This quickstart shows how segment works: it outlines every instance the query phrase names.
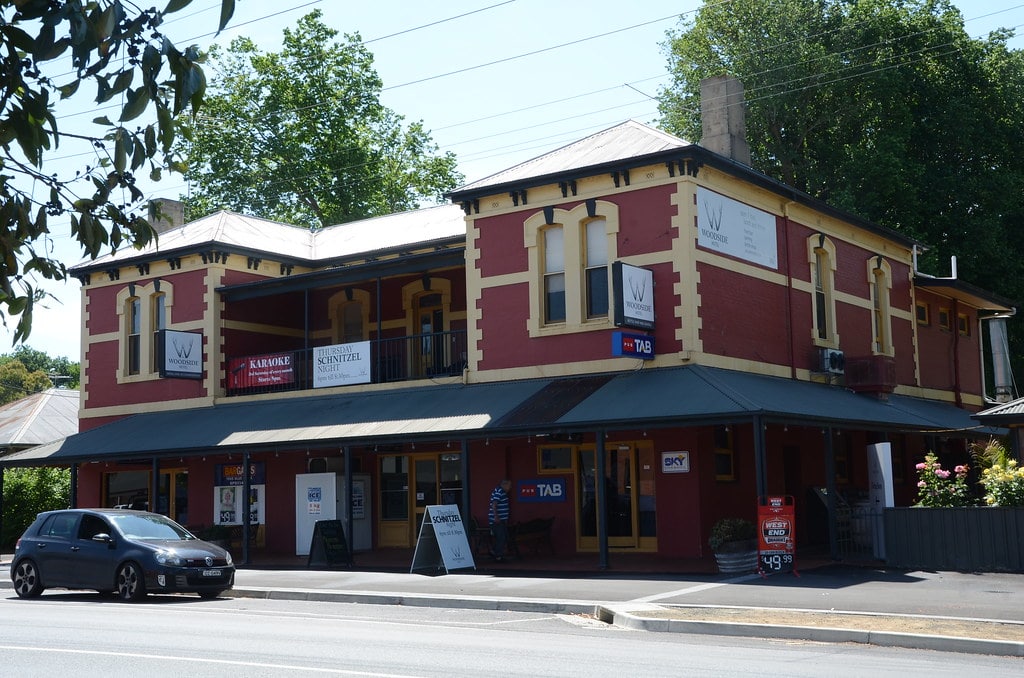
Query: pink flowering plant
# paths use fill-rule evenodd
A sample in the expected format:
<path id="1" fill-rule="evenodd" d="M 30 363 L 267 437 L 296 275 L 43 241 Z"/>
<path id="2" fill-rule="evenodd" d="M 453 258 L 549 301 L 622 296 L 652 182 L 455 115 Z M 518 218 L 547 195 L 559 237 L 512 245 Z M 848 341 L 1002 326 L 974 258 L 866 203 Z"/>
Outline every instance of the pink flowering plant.
<path id="1" fill-rule="evenodd" d="M 924 461 L 916 465 L 919 480 L 917 484 L 918 490 L 917 505 L 927 507 L 960 507 L 974 505 L 975 501 L 971 495 L 967 481 L 969 467 L 965 465 L 958 465 L 951 471 L 942 468 L 936 455 L 932 452 L 927 452 Z"/>

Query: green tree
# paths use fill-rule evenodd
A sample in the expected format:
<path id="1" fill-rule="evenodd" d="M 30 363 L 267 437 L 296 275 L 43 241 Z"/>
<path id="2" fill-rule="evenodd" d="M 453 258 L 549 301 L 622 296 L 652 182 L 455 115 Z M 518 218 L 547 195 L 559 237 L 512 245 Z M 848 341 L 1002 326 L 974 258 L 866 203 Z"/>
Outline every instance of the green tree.
<path id="1" fill-rule="evenodd" d="M 80 380 L 80 364 L 72 361 L 66 357 L 52 357 L 42 351 L 34 349 L 27 345 L 23 344 L 16 347 L 12 354 L 0 355 L 0 366 L 15 361 L 20 362 L 30 374 L 39 371 L 44 374 L 52 376 L 53 385 L 66 387 L 72 389 L 78 388 Z"/>
<path id="2" fill-rule="evenodd" d="M 43 370 L 29 371 L 24 364 L 17 360 L 11 360 L 0 365 L 0 405 L 15 401 L 50 388 L 52 384 L 47 372 Z"/>
<path id="3" fill-rule="evenodd" d="M 14 344 L 26 339 L 31 330 L 33 304 L 44 295 L 32 282 L 37 279 L 65 280 L 66 265 L 48 254 L 49 224 L 55 216 L 69 219 L 71 234 L 94 259 L 103 248 L 145 244 L 153 235 L 143 194 L 136 186 L 134 174 L 148 166 L 151 178 L 159 179 L 162 169 L 180 166 L 173 152 L 176 117 L 189 108 L 197 111 L 205 91 L 205 77 L 199 64 L 201 56 L 196 45 L 180 51 L 159 32 L 165 15 L 183 10 L 192 0 L 170 0 L 164 10 L 143 9 L 122 0 L 0 0 L 0 165 L 0 320 L 18 316 Z M 55 99 L 75 99 L 84 80 L 95 85 L 97 107 L 119 102 L 116 121 L 102 115 L 93 119 L 94 127 L 82 129 L 55 114 Z M 72 176 L 61 177 L 44 167 L 62 142 L 87 142 L 98 157 Z M 220 28 L 224 27 L 234 11 L 234 0 L 221 0 Z M 140 117 L 148 110 L 155 112 L 155 120 L 146 125 Z"/>
<path id="4" fill-rule="evenodd" d="M 3 473 L 3 529 L 0 535 L 0 548 L 10 549 L 39 512 L 64 508 L 70 506 L 70 469 L 42 467 L 5 469 Z"/>
<path id="5" fill-rule="evenodd" d="M 422 200 L 438 200 L 461 179 L 452 153 L 440 155 L 421 122 L 403 126 L 403 118 L 380 103 L 381 81 L 373 67 L 373 58 L 356 33 L 337 42 L 338 32 L 324 25 L 318 10 L 302 18 L 295 29 L 285 29 L 281 52 L 264 54 L 249 38 L 234 39 L 226 52 L 211 50 L 211 79 L 203 111 L 189 126 L 184 152 L 190 165 L 186 176 L 194 187 L 187 199 L 189 218 L 197 218 L 221 208 L 316 228 L 418 207 Z"/>
<path id="6" fill-rule="evenodd" d="M 733 0 L 728 3 L 708 3 L 669 34 L 665 45 L 673 80 L 659 95 L 663 127 L 691 141 L 700 139 L 699 85 L 704 77 L 732 73 L 744 83 L 748 103 L 746 120 L 754 167 L 826 201 L 918 239 L 931 248 L 921 261 L 923 271 L 948 276 L 950 255 L 957 255 L 960 278 L 1014 299 L 1024 299 L 1024 246 L 1015 234 L 1024 220 L 1024 137 L 1019 130 L 1024 114 L 1024 55 L 1007 47 L 1011 31 L 997 30 L 984 39 L 972 39 L 965 31 L 961 14 L 946 0 Z M 1018 362 L 1024 355 L 1024 335 L 1011 323 L 1012 348 Z"/>

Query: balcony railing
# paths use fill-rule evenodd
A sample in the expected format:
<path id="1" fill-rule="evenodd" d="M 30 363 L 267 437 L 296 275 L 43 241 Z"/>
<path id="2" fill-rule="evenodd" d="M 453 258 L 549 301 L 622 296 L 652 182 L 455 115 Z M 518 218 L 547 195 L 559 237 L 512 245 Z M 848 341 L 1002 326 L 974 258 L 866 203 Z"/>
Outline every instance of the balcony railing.
<path id="1" fill-rule="evenodd" d="M 369 341 L 369 354 L 353 361 L 352 372 L 356 375 L 349 383 L 382 383 L 436 378 L 461 375 L 467 363 L 467 332 L 460 330 L 373 340 Z M 225 391 L 230 396 L 312 389 L 322 385 L 337 385 L 317 383 L 313 348 L 243 356 L 236 356 L 228 358 Z"/>

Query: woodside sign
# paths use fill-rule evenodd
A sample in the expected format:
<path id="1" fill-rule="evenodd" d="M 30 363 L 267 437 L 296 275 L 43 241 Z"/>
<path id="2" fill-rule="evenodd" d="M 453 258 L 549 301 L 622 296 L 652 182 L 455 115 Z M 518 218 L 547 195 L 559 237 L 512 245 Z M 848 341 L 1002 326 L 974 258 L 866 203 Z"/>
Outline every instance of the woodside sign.
<path id="1" fill-rule="evenodd" d="M 161 377 L 174 378 L 201 379 L 203 372 L 203 337 L 201 333 L 170 330 L 165 329 L 158 332 L 158 346 L 161 353 L 159 363 Z"/>

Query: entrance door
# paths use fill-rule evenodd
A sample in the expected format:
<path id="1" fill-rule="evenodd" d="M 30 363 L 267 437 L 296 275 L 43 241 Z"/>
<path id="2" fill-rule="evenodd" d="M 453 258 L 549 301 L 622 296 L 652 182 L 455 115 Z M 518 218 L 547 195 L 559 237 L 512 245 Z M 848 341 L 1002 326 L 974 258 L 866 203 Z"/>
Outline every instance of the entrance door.
<path id="1" fill-rule="evenodd" d="M 580 548 L 598 548 L 598 514 L 602 510 L 597 501 L 597 482 L 602 482 L 605 489 L 603 512 L 607 527 L 609 547 L 635 548 L 638 544 L 637 505 L 638 493 L 635 449 L 629 445 L 618 445 L 606 449 L 604 475 L 602 479 L 597 479 L 596 452 L 593 448 L 583 448 L 579 451 L 578 484 L 580 539 Z"/>
<path id="2" fill-rule="evenodd" d="M 426 506 L 437 504 L 438 492 L 437 463 L 436 457 L 426 458 L 416 458 L 414 464 L 414 481 L 416 489 L 414 503 L 415 522 L 413 526 L 414 530 L 412 537 L 414 542 L 418 538 Z"/>
<path id="3" fill-rule="evenodd" d="M 442 295 L 436 292 L 421 294 L 416 299 L 416 318 L 418 335 L 413 350 L 415 354 L 413 360 L 413 367 L 416 376 L 428 376 L 442 371 L 445 367 L 445 344 L 443 340 L 444 324 L 444 317 L 442 305 Z"/>
<path id="4" fill-rule="evenodd" d="M 461 500 L 462 487 L 460 454 L 454 453 L 424 453 L 413 455 L 384 455 L 380 458 L 381 480 L 380 500 L 379 545 L 383 547 L 395 547 L 406 548 L 414 545 L 419 535 L 420 526 L 427 506 L 441 504 L 458 504 Z"/>

